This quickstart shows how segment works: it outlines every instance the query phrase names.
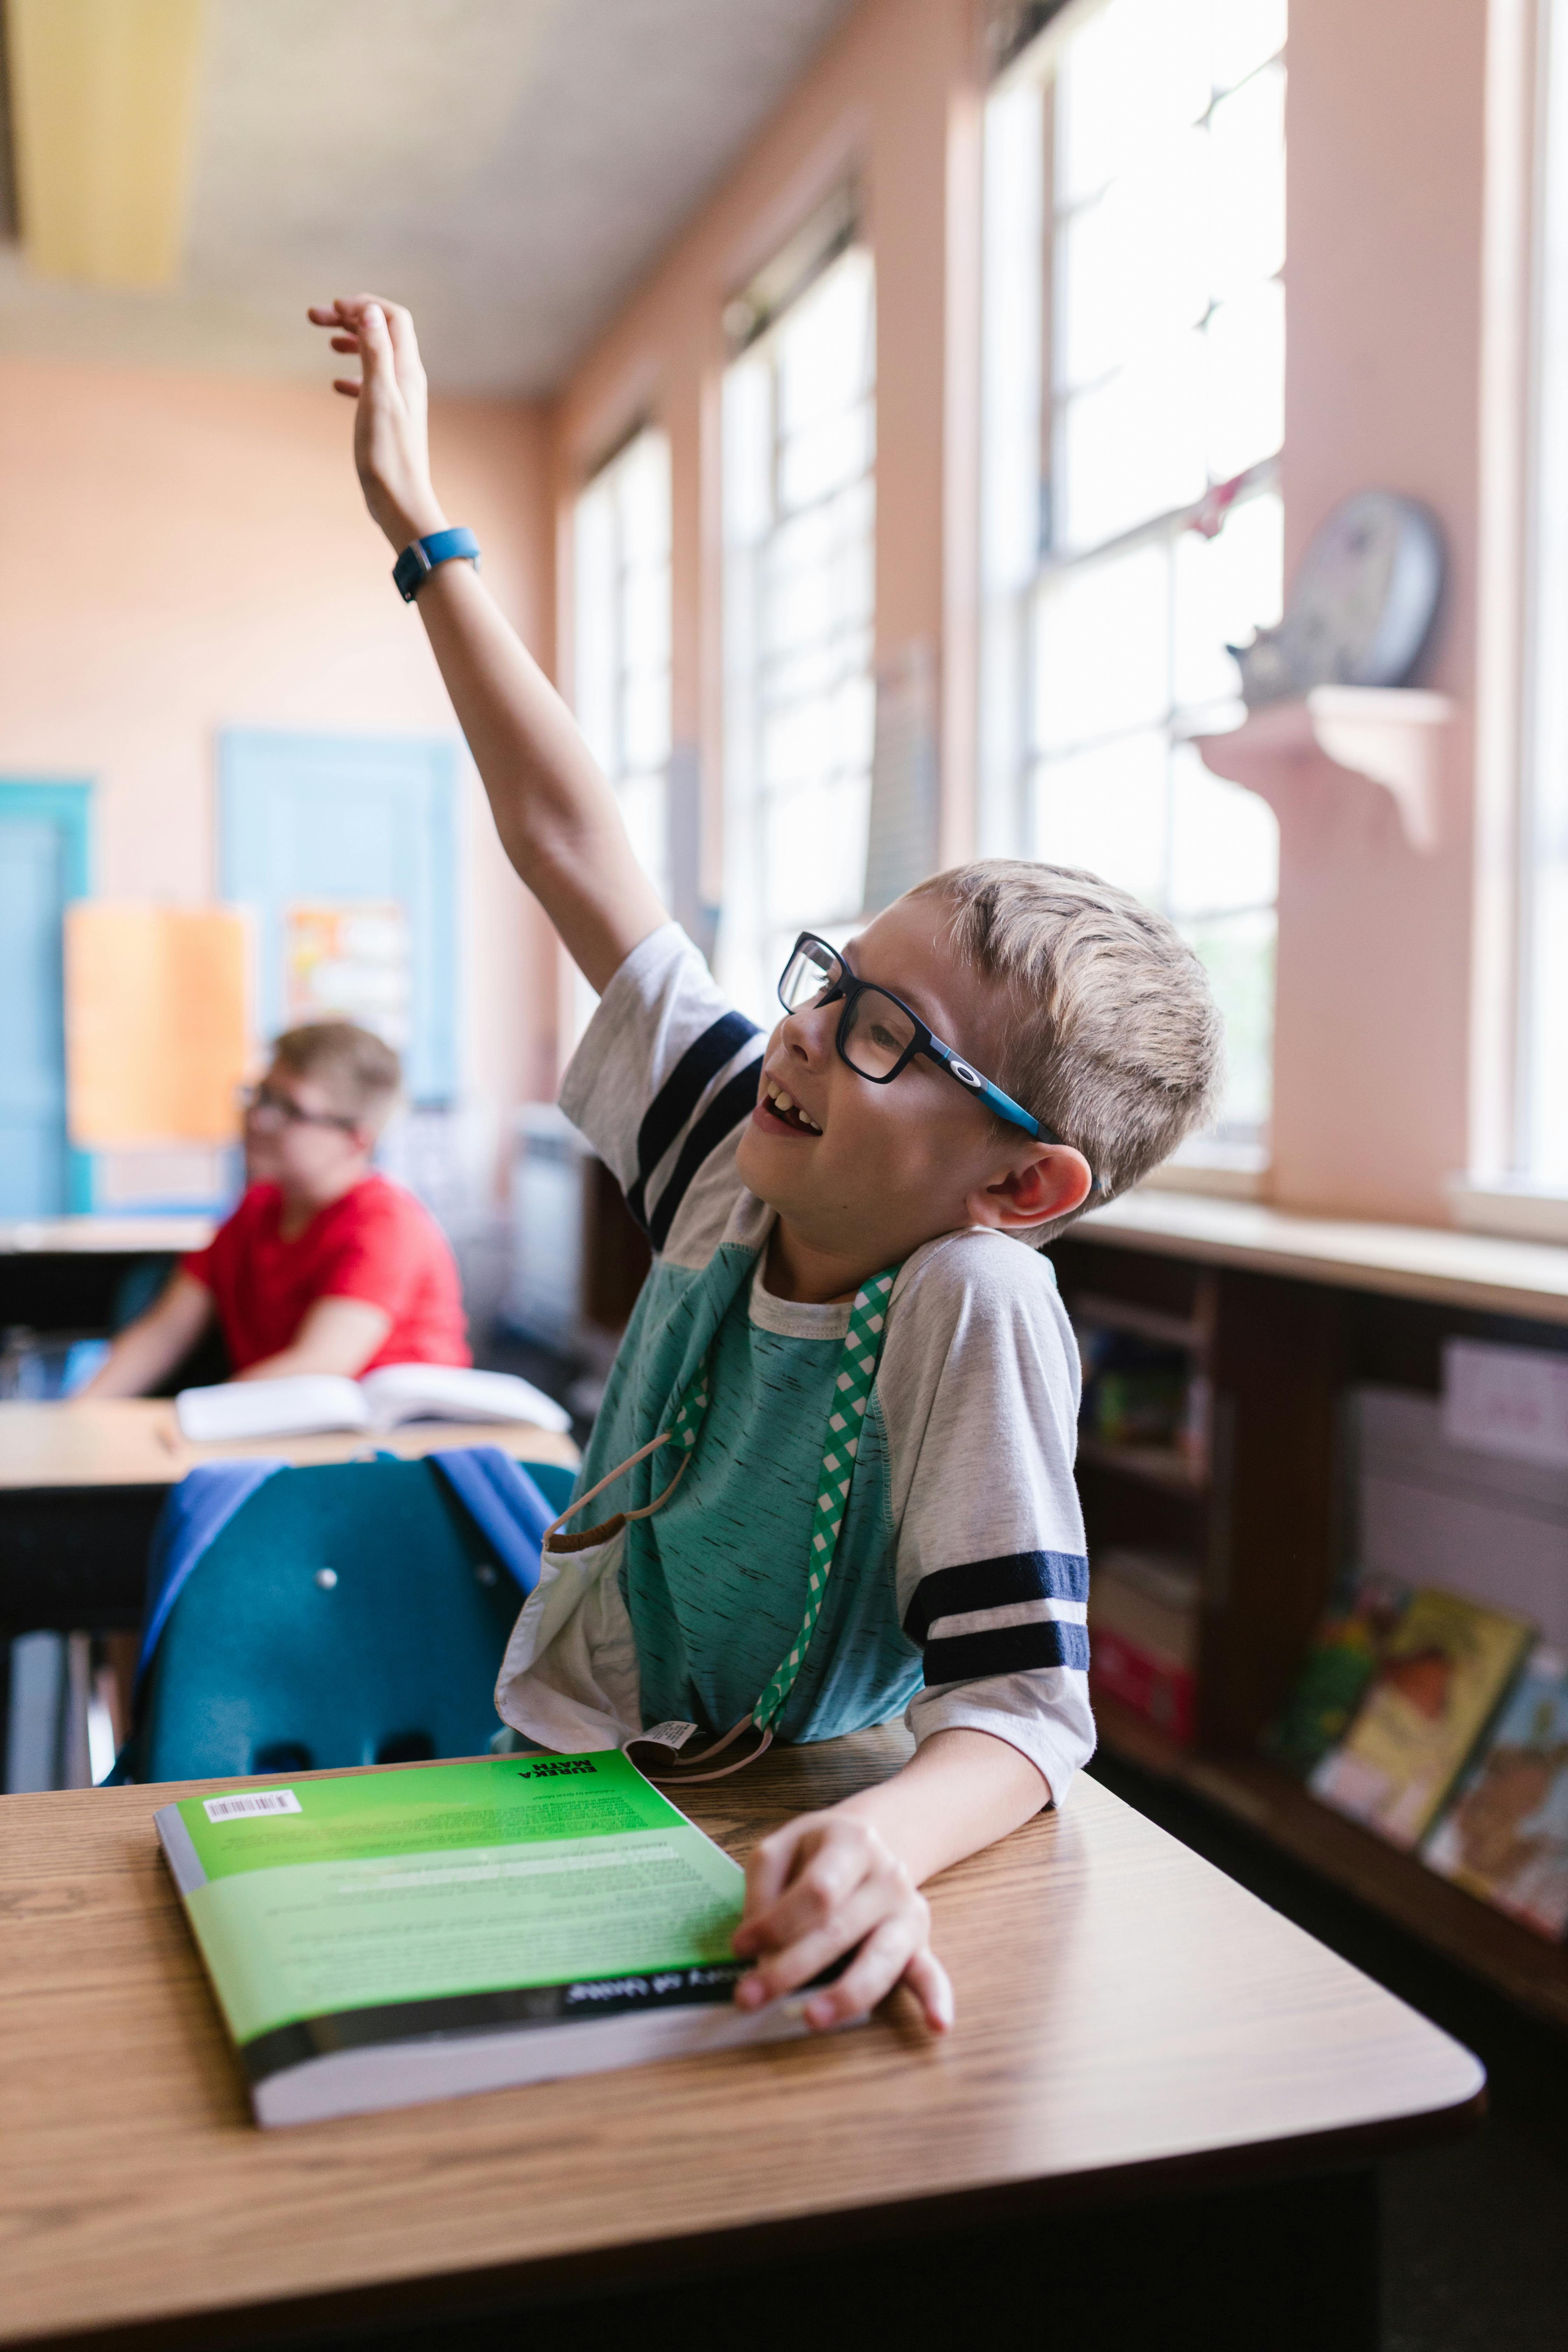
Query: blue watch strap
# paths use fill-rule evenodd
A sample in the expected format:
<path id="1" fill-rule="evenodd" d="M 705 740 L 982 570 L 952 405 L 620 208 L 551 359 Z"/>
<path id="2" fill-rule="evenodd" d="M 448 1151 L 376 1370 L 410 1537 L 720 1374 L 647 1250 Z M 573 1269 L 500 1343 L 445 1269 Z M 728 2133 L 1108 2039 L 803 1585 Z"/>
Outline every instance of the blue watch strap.
<path id="1" fill-rule="evenodd" d="M 438 564 L 454 560 L 470 560 L 478 569 L 481 561 L 479 542 L 472 530 L 456 526 L 430 534 L 411 543 L 397 559 L 393 570 L 393 578 L 405 602 L 413 602 L 426 577 Z"/>

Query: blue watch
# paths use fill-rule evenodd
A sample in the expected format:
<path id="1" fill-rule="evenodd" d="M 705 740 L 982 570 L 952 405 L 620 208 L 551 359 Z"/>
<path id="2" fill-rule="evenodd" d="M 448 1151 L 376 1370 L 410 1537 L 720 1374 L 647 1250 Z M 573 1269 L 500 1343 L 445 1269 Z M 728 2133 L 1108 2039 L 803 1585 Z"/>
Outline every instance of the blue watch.
<path id="1" fill-rule="evenodd" d="M 478 570 L 481 560 L 479 541 L 471 530 L 461 527 L 447 529 L 415 541 L 402 552 L 393 569 L 393 578 L 405 602 L 413 603 L 425 581 L 437 566 L 452 560 L 470 560 Z"/>

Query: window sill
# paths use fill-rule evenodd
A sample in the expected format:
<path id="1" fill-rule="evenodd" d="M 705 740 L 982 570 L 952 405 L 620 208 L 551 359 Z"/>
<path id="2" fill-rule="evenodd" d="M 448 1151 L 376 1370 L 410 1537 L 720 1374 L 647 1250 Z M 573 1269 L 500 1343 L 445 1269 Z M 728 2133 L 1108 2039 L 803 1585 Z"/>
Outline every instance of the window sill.
<path id="1" fill-rule="evenodd" d="M 1447 1181 L 1447 1190 L 1456 1224 L 1467 1230 L 1515 1239 L 1558 1244 L 1568 1244 L 1568 1192 L 1536 1186 L 1523 1180 L 1454 1177 Z"/>
<path id="2" fill-rule="evenodd" d="M 1139 1189 L 1198 1193 L 1229 1199 L 1258 1200 L 1268 1197 L 1270 1164 L 1265 1147 L 1205 1141 L 1185 1145 L 1145 1177 Z"/>

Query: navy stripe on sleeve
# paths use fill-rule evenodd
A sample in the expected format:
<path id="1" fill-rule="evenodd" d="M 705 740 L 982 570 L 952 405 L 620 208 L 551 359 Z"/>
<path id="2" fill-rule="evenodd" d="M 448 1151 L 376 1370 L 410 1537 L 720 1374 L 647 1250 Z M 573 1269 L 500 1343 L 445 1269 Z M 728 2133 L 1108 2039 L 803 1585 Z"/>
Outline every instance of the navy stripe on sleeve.
<path id="1" fill-rule="evenodd" d="M 926 1643 L 924 1651 L 924 1680 L 927 1686 L 1014 1674 L 1043 1667 L 1064 1666 L 1087 1672 L 1089 1656 L 1089 1633 L 1083 1624 L 1049 1620 L 944 1637 Z"/>
<path id="2" fill-rule="evenodd" d="M 649 1223 L 646 1206 L 646 1185 L 652 1173 L 692 1115 L 707 1085 L 746 1043 L 759 1034 L 755 1025 L 736 1011 L 721 1015 L 689 1047 L 658 1093 L 642 1121 L 637 1139 L 637 1176 L 626 1197 L 633 1214 L 647 1230 Z"/>
<path id="3" fill-rule="evenodd" d="M 904 1621 L 904 1630 L 915 1643 L 924 1645 L 931 1624 L 944 1617 L 1037 1600 L 1088 1601 L 1089 1568 L 1086 1556 L 1040 1550 L 1003 1556 L 932 1571 L 920 1581 Z"/>
<path id="4" fill-rule="evenodd" d="M 689 1132 L 671 1174 L 647 1222 L 652 1248 L 661 1250 L 691 1181 L 703 1162 L 749 1114 L 756 1103 L 760 1055 L 731 1078 L 715 1097 Z"/>

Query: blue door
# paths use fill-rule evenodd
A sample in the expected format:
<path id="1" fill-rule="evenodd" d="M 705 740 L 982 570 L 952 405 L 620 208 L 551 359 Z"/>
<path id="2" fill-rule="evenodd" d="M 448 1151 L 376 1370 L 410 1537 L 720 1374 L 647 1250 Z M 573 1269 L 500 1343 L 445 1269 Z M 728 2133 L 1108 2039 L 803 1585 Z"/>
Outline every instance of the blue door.
<path id="1" fill-rule="evenodd" d="M 90 1208 L 90 1158 L 69 1148 L 67 1130 L 62 918 L 67 902 L 88 894 L 89 785 L 0 782 L 0 1218 L 30 1218 Z"/>
<path id="2" fill-rule="evenodd" d="M 430 1105 L 448 1101 L 457 1091 L 455 997 L 455 851 L 457 746 L 448 740 L 316 735 L 235 729 L 220 741 L 220 885 L 223 897 L 256 909 L 258 928 L 258 1009 L 261 1026 L 268 1035 L 287 1024 L 284 949 L 289 908 L 295 902 L 397 904 L 406 919 L 411 983 L 405 1082 L 411 1099 Z"/>

